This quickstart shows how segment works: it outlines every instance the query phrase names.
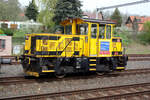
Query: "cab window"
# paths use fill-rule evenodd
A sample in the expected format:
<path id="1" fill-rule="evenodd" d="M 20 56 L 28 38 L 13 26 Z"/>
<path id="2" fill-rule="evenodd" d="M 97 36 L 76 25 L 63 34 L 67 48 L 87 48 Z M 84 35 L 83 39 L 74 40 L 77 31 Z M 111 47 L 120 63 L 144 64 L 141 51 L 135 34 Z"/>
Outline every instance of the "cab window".
<path id="1" fill-rule="evenodd" d="M 99 37 L 100 39 L 104 39 L 105 37 L 105 25 L 99 25 Z"/>
<path id="2" fill-rule="evenodd" d="M 76 28 L 77 30 L 76 31 L 78 35 L 87 35 L 88 33 L 88 24 L 77 24 Z"/>
<path id="3" fill-rule="evenodd" d="M 64 27 L 65 29 L 65 34 L 72 34 L 72 25 L 68 25 Z"/>
<path id="4" fill-rule="evenodd" d="M 97 24 L 92 24 L 91 29 L 91 38 L 96 38 L 97 32 Z"/>
<path id="5" fill-rule="evenodd" d="M 106 28 L 106 39 L 111 39 L 111 26 L 107 25 Z"/>

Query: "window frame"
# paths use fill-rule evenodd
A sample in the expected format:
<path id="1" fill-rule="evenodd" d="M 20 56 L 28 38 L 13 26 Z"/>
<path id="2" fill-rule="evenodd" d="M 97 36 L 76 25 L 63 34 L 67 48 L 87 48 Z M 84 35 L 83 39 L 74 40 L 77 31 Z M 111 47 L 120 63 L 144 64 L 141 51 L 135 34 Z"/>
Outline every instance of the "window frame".
<path id="1" fill-rule="evenodd" d="M 106 25 L 103 25 L 104 30 L 103 35 L 105 37 L 102 38 L 100 37 L 101 33 L 100 32 L 101 30 L 100 29 L 101 25 L 99 23 L 99 37 L 97 38 L 102 39 L 106 39 L 106 34 L 105 36 L 106 32 Z"/>
<path id="2" fill-rule="evenodd" d="M 105 31 L 106 36 L 105 39 L 112 39 L 113 35 L 113 25 L 111 24 L 106 24 L 106 33 Z M 107 38 L 107 34 L 108 30 L 107 32 L 107 26 L 111 27 L 110 28 L 110 38 Z"/>
<path id="3" fill-rule="evenodd" d="M 91 23 L 91 29 L 90 33 L 91 33 L 90 37 L 93 39 L 96 39 L 99 35 L 99 24 L 97 23 Z M 96 34 L 95 35 L 97 36 L 93 37 L 92 36 L 92 32 L 93 34 L 92 29 L 92 25 L 96 25 Z"/>
<path id="4" fill-rule="evenodd" d="M 4 39 L 0 39 L 0 49 L 4 50 L 6 47 L 6 40 Z"/>
<path id="5" fill-rule="evenodd" d="M 72 25 L 70 23 L 69 25 L 65 25 L 64 28 L 64 34 L 67 35 L 72 35 Z M 70 33 L 67 32 L 69 29 Z M 67 27 L 70 27 L 70 29 L 68 28 L 67 30 Z"/>
<path id="6" fill-rule="evenodd" d="M 80 23 L 82 24 L 77 24 L 76 32 L 78 36 L 79 35 L 88 35 L 89 31 L 89 24 L 87 23 Z M 83 33 L 85 34 L 82 34 L 81 32 L 81 28 L 83 28 L 79 26 L 82 25 L 86 25 L 88 26 L 83 26 L 84 30 L 84 32 Z M 78 30 L 79 28 L 80 32 L 78 34 Z M 86 33 L 85 31 L 86 28 Z"/>

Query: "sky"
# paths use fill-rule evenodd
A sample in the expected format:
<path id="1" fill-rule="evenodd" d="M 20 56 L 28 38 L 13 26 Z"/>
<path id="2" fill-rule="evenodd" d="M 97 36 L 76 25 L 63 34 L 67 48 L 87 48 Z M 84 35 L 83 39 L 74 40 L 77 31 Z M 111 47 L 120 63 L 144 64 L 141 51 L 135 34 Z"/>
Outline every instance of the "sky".
<path id="1" fill-rule="evenodd" d="M 79 0 L 81 1 L 83 6 L 82 8 L 84 11 L 88 10 L 92 11 L 96 9 L 97 8 L 105 7 L 115 5 L 127 3 L 138 1 L 142 1 L 140 0 Z M 122 13 L 126 14 L 135 15 L 133 14 L 137 15 L 146 16 L 150 16 L 150 2 L 146 3 L 135 5 L 123 7 L 119 8 L 119 9 Z M 27 6 L 31 0 L 19 0 L 22 6 Z M 104 12 L 110 11 L 114 11 L 114 9 L 109 9 L 111 10 L 104 10 Z"/>

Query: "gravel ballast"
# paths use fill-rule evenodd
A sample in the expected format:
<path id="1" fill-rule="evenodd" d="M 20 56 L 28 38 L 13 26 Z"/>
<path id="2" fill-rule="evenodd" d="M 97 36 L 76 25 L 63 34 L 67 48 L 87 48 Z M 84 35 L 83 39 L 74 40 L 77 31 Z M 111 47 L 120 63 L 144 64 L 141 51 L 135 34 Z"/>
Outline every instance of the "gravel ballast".
<path id="1" fill-rule="evenodd" d="M 20 76 L 24 76 L 24 74 L 23 69 L 21 65 L 2 65 L 2 67 L 0 71 L 1 73 L 0 72 L 0 77 L 9 77 Z M 150 68 L 150 61 L 128 61 L 127 68 L 125 69 L 137 69 Z"/>
<path id="2" fill-rule="evenodd" d="M 64 80 L 57 82 L 59 81 L 45 82 L 36 83 L 28 84 L 22 84 L 12 85 L 4 86 L 0 86 L 0 98 L 9 97 L 25 95 L 31 95 L 47 93 L 63 92 L 68 91 L 79 90 L 86 89 L 99 88 L 115 86 L 126 85 L 136 84 L 145 83 L 149 83 L 150 81 L 150 74 L 139 74 L 141 75 L 136 75 L 122 76 L 112 77 L 98 78 L 84 79 L 63 81 Z"/>
<path id="3" fill-rule="evenodd" d="M 83 89 L 87 89 L 98 88 L 114 86 L 127 85 L 133 84 L 148 83 L 150 82 L 150 74 L 139 74 L 135 75 L 124 76 L 110 77 L 100 78 L 88 79 L 70 80 L 66 81 L 62 79 L 62 81 L 42 82 L 33 83 L 29 84 L 19 84 L 15 85 L 1 86 L 0 84 L 0 98 L 15 96 L 28 95 L 38 94 L 49 93 L 60 92 L 76 90 Z M 0 77 L 7 77 L 22 76 L 24 75 L 23 70 L 21 65 L 9 65 L 5 66 L 2 66 Z M 137 69 L 150 68 L 150 61 L 129 61 L 128 64 L 127 69 Z"/>
<path id="4" fill-rule="evenodd" d="M 11 77 L 20 76 L 24 76 L 24 74 L 23 69 L 21 65 L 2 65 L 0 71 L 0 77 Z"/>

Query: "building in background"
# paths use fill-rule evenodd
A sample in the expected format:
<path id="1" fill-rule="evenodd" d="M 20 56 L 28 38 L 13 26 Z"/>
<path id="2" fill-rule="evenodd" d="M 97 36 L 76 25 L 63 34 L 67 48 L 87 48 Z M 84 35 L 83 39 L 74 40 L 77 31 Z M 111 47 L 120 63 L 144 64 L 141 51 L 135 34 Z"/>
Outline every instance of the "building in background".
<path id="1" fill-rule="evenodd" d="M 11 36 L 7 36 L 4 34 L 0 34 L 0 56 L 11 56 L 12 54 L 12 37 Z"/>
<path id="2" fill-rule="evenodd" d="M 96 19 L 96 12 L 85 11 L 84 13 L 83 11 L 83 15 L 85 18 Z M 102 14 L 100 13 L 98 13 L 98 16 L 97 16 L 99 20 L 102 20 Z"/>
<path id="3" fill-rule="evenodd" d="M 138 32 L 139 32 L 143 31 L 144 27 L 144 23 L 147 23 L 145 22 L 150 21 L 150 17 L 140 16 L 129 16 L 126 22 L 126 25 L 129 29 L 134 30 Z"/>
<path id="4" fill-rule="evenodd" d="M 35 28 L 42 28 L 43 26 L 43 24 L 35 22 L 31 20 L 32 21 L 19 22 L 21 21 L 0 21 L 0 28 L 4 28 L 17 29 L 21 29 L 24 28 L 22 29 Z"/>

